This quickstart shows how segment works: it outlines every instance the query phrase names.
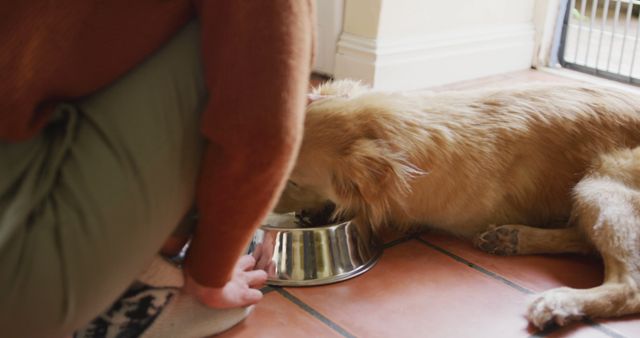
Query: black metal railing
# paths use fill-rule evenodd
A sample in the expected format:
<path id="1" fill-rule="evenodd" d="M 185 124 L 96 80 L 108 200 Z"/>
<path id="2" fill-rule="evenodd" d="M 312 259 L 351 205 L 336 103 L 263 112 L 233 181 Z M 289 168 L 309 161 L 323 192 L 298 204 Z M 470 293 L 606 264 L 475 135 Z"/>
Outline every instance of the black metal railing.
<path id="1" fill-rule="evenodd" d="M 562 34 L 558 51 L 559 62 L 564 67 L 606 78 L 640 86 L 640 24 L 639 20 L 640 0 L 568 0 L 565 14 Z"/>

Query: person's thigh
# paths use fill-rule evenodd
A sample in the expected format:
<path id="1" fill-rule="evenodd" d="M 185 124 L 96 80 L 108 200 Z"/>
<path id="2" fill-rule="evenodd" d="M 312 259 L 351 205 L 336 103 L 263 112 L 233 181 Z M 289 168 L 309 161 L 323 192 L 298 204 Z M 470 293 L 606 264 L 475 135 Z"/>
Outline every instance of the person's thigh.
<path id="1" fill-rule="evenodd" d="M 25 143 L 0 145 L 0 248 L 0 326 L 9 337 L 52 337 L 69 333 L 107 308 L 145 266 L 192 205 L 202 152 L 203 140 L 199 131 L 199 119 L 206 97 L 199 54 L 199 37 L 197 25 L 192 22 L 158 52 L 112 85 L 77 103 L 59 105 L 54 121 L 36 138 Z"/>

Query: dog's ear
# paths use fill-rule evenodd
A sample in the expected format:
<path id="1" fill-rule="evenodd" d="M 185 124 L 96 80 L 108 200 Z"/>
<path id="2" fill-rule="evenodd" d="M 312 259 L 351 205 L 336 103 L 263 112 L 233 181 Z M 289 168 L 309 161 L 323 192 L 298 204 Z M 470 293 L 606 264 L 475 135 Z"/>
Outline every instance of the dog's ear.
<path id="1" fill-rule="evenodd" d="M 337 160 L 332 177 L 332 183 L 338 199 L 338 213 L 348 214 L 368 223 L 377 231 L 385 222 L 391 207 L 401 208 L 401 200 L 411 189 L 411 179 L 424 173 L 409 163 L 404 155 L 390 149 L 382 140 L 364 139 L 356 140 Z"/>

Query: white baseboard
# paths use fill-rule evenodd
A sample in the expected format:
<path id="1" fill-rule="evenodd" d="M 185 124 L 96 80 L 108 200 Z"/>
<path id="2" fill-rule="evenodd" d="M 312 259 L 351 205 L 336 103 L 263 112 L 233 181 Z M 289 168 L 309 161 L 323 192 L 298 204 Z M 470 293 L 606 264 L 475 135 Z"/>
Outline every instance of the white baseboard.
<path id="1" fill-rule="evenodd" d="M 346 33 L 341 35 L 336 56 L 335 78 L 354 78 L 363 80 L 377 89 L 396 90 L 405 90 L 422 88 L 512 71 L 530 68 L 534 45 L 534 28 L 532 24 L 507 25 L 444 33 L 412 38 L 387 40 L 379 39 L 369 39 Z"/>

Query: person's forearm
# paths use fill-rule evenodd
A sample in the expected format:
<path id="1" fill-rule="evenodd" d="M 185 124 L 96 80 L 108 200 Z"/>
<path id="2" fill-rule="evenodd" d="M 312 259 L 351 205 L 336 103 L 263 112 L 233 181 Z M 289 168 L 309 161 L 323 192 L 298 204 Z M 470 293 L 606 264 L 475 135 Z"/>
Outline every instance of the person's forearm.
<path id="1" fill-rule="evenodd" d="M 201 10 L 203 52 L 207 84 L 211 95 L 203 120 L 203 131 L 209 142 L 204 158 L 197 196 L 200 219 L 187 260 L 187 267 L 196 281 L 207 286 L 220 287 L 228 280 L 233 264 L 244 248 L 260 221 L 274 204 L 292 165 L 301 137 L 302 124 L 312 51 L 312 8 L 309 2 L 297 0 L 279 0 L 275 1 L 203 1 Z"/>
<path id="2" fill-rule="evenodd" d="M 201 186 L 206 187 L 200 190 L 198 196 L 198 205 L 202 211 L 189 254 L 188 266 L 190 274 L 201 284 L 213 287 L 221 287 L 229 278 L 233 264 L 245 248 L 255 228 L 259 222 L 270 209 L 282 185 L 282 178 L 288 173 L 292 150 L 280 150 L 279 159 L 274 158 L 267 163 L 258 158 L 250 159 L 232 156 L 222 156 L 215 147 L 209 147 L 203 168 L 207 170 L 201 177 Z M 273 155 L 272 151 L 266 151 L 263 155 Z M 237 165 L 228 165 L 234 161 Z"/>

